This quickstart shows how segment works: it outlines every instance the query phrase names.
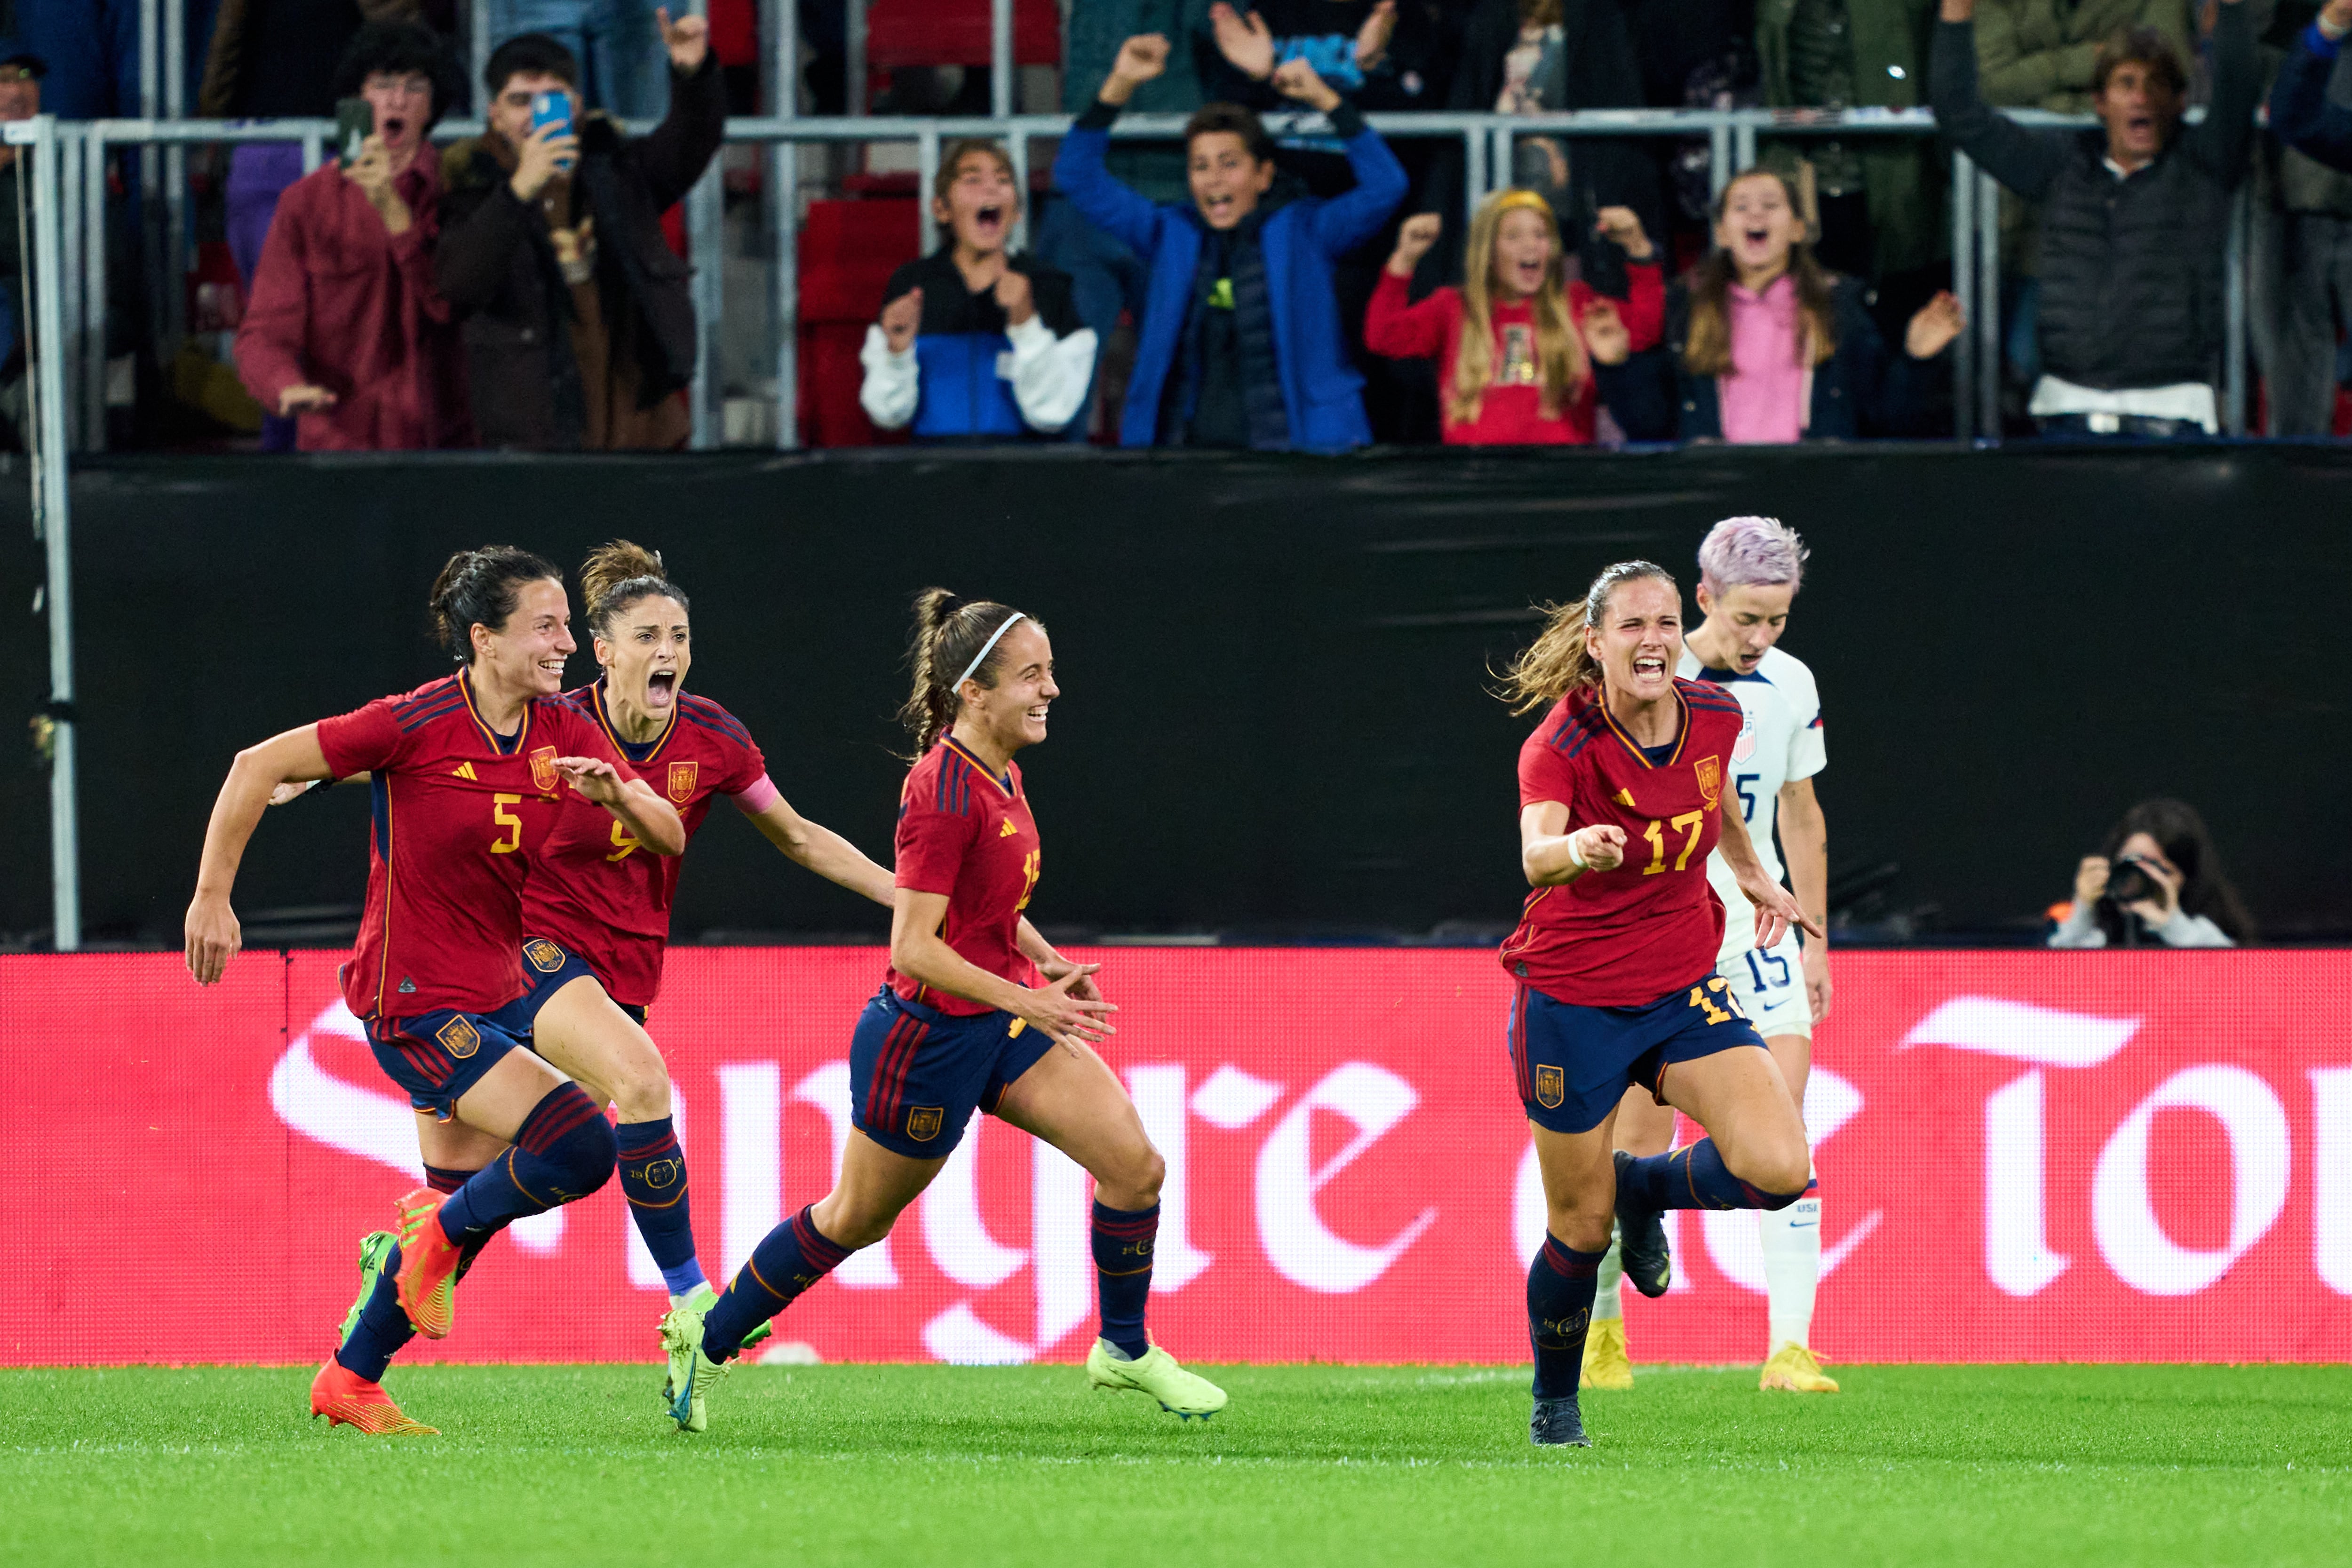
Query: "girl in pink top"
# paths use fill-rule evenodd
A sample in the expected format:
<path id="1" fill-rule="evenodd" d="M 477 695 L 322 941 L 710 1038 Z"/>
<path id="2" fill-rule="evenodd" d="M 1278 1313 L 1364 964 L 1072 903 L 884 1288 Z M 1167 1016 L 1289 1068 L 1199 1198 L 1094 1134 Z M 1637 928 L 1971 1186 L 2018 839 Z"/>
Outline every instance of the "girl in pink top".
<path id="1" fill-rule="evenodd" d="M 1465 285 L 1439 289 L 1417 304 L 1408 302 L 1410 279 L 1418 263 L 1438 237 L 1442 220 L 1433 213 L 1408 218 L 1370 303 L 1364 326 L 1367 347 L 1388 357 L 1437 357 L 1439 363 L 1444 438 L 1448 444 L 1591 444 L 1599 401 L 1580 323 L 1604 298 L 1580 280 L 1564 285 L 1562 247 L 1556 221 L 1546 199 L 1531 190 L 1507 190 L 1486 199 L 1474 217 L 1465 246 Z M 1601 208 L 1597 231 L 1625 251 L 1629 293 L 1610 312 L 1640 349 L 1656 343 L 1664 322 L 1664 282 L 1650 242 L 1630 207 Z"/>
<path id="2" fill-rule="evenodd" d="M 1909 320 L 1900 353 L 1889 353 L 1872 315 L 1867 286 L 1822 268 L 1807 242 L 1809 227 L 1788 180 L 1774 171 L 1757 167 L 1737 176 L 1717 200 L 1714 250 L 1671 290 L 1663 350 L 1644 355 L 1633 321 L 1618 322 L 1605 300 L 1580 321 L 1601 386 L 1615 417 L 1632 438 L 1769 443 L 1927 434 L 1937 361 L 1965 323 L 1956 295 L 1940 292 Z"/>

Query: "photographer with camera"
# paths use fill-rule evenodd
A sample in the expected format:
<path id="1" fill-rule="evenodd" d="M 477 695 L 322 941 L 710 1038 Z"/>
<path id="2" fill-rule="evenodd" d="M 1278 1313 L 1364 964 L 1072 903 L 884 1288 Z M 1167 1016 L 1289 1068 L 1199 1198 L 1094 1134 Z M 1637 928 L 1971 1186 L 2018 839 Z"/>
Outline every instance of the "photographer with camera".
<path id="1" fill-rule="evenodd" d="M 2254 924 L 2222 870 L 2205 823 L 2193 808 L 2177 800 L 2155 799 L 2136 805 L 2110 830 L 2101 854 L 2084 858 L 2077 869 L 2074 903 L 2065 907 L 2046 942 L 2051 948 L 2087 949 L 2158 945 L 2174 948 L 2233 947 L 2254 940 Z"/>

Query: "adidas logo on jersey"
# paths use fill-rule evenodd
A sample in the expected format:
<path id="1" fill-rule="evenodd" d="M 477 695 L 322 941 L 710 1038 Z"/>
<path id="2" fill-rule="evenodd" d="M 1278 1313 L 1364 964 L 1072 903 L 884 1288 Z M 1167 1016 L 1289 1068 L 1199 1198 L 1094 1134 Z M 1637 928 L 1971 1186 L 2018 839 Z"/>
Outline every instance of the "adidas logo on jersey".
<path id="1" fill-rule="evenodd" d="M 404 976 L 397 990 L 400 994 L 414 994 L 417 989 L 412 978 Z"/>
<path id="2" fill-rule="evenodd" d="M 1008 817 L 1003 820 L 1000 830 L 1000 837 L 1015 836 L 1018 830 Z"/>
<path id="3" fill-rule="evenodd" d="M 453 771 L 451 775 L 478 782 L 478 776 L 470 762 L 463 762 Z"/>

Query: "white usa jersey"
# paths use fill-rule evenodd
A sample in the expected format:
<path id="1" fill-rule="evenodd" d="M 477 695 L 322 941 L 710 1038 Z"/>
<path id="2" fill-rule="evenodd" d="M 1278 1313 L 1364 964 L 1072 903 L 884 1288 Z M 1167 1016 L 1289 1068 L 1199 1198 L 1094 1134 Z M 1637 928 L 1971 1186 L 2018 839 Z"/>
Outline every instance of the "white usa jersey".
<path id="1" fill-rule="evenodd" d="M 1738 700 L 1743 711 L 1743 727 L 1726 771 L 1738 800 L 1748 836 L 1769 877 L 1786 881 L 1775 837 L 1778 794 L 1784 785 L 1821 773 L 1826 763 L 1821 709 L 1814 677 L 1801 661 L 1777 647 L 1767 651 L 1753 675 L 1740 676 L 1705 668 L 1686 646 L 1677 672 L 1685 679 L 1717 682 Z M 1754 946 L 1753 906 L 1739 889 L 1719 849 L 1709 855 L 1708 878 L 1726 910 L 1726 925 L 1718 962 Z"/>

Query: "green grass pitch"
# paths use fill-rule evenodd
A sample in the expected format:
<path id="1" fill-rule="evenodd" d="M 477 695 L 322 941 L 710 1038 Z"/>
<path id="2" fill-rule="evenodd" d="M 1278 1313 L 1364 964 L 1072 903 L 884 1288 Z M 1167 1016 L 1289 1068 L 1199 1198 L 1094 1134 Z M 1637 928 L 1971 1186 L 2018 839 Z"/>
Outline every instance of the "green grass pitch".
<path id="1" fill-rule="evenodd" d="M 207 1368 L 0 1371 L 0 1563 L 663 1564 L 1141 1564 L 1847 1563 L 2150 1564 L 2352 1562 L 2352 1367 L 1842 1367 L 1839 1396 L 1759 1395 L 1752 1372 L 1643 1368 L 1632 1394 L 1586 1394 L 1592 1451 L 1535 1451 L 1528 1443 L 1526 1369 L 1301 1366 L 1223 1369 L 1233 1405 L 1212 1422 L 1181 1423 L 1135 1394 L 1092 1394 L 1074 1368 L 743 1367 L 718 1389 L 709 1435 L 678 1436 L 658 1414 L 657 1367 L 416 1368 L 395 1372 L 388 1385 L 440 1438 L 371 1439 L 304 1418 L 309 1369 Z"/>

